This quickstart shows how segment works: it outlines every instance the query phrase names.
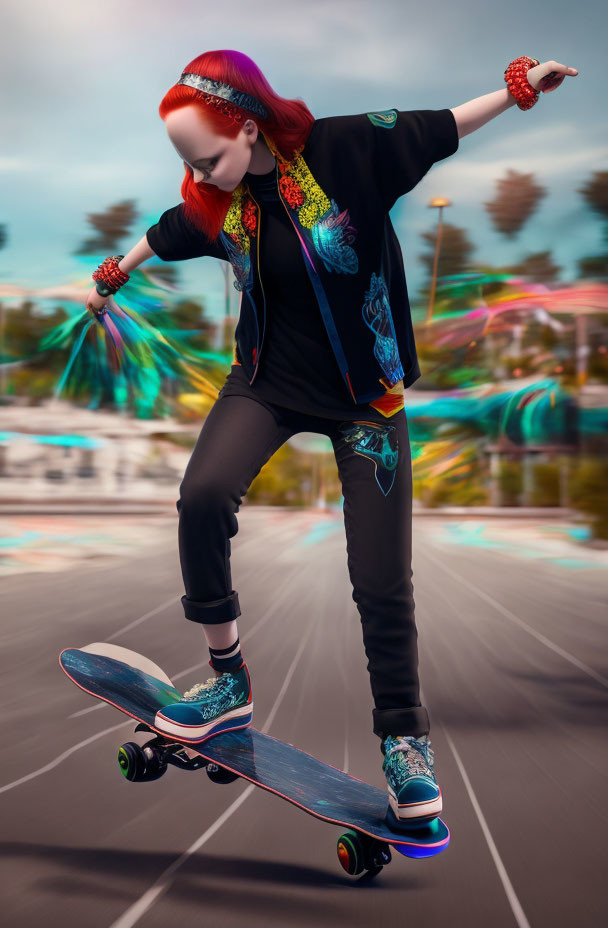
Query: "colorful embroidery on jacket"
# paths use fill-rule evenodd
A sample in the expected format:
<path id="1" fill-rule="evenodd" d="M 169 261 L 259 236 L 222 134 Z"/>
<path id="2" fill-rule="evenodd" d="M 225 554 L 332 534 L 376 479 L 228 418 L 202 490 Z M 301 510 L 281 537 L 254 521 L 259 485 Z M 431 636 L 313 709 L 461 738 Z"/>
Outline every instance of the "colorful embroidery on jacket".
<path id="1" fill-rule="evenodd" d="M 348 209 L 341 211 L 333 198 L 329 199 L 317 182 L 300 153 L 290 162 L 285 161 L 273 147 L 280 173 L 279 188 L 288 209 L 296 214 L 294 221 L 303 229 L 309 230 L 313 245 L 328 272 L 357 273 L 359 266 L 357 254 L 352 246 L 358 230 L 351 225 Z M 387 288 L 383 275 L 372 273 L 370 285 L 364 296 L 362 315 L 366 324 L 375 334 L 374 354 L 388 380 L 379 379 L 387 392 L 368 404 L 388 418 L 404 407 L 403 390 L 403 370 L 399 356 Z M 235 276 L 234 286 L 238 290 L 250 289 L 253 285 L 253 264 L 251 260 L 251 238 L 256 236 L 259 218 L 257 205 L 250 195 L 246 185 L 242 183 L 235 189 L 223 226 L 222 236 Z M 376 124 L 391 128 L 398 114 L 393 109 L 382 112 L 367 114 Z"/>
<path id="2" fill-rule="evenodd" d="M 313 245 L 328 272 L 355 274 L 359 268 L 358 258 L 353 246 L 357 231 L 350 221 L 350 215 L 347 209 L 341 211 L 335 200 L 328 198 L 312 174 L 302 155 L 298 154 L 290 163 L 277 156 L 280 175 L 279 188 L 289 210 L 295 213 L 300 227 L 310 231 Z M 255 237 L 258 225 L 258 208 L 248 192 L 245 184 L 241 183 L 235 189 L 223 226 L 223 239 L 236 278 L 234 285 L 237 290 L 248 289 L 252 284 L 252 270 L 250 258 L 251 238 Z"/>
<path id="3" fill-rule="evenodd" d="M 251 224 L 251 206 L 255 207 L 246 191 L 246 185 L 240 183 L 233 192 L 231 203 L 224 220 L 221 237 L 224 244 L 235 275 L 234 287 L 239 291 L 250 288 L 253 283 L 252 267 L 250 257 L 250 234 L 255 234 L 255 224 Z M 243 221 L 244 213 L 248 220 L 246 229 Z"/>
<path id="4" fill-rule="evenodd" d="M 312 231 L 313 243 L 318 254 L 321 258 L 327 271 L 330 272 L 334 270 L 340 273 L 357 273 L 359 266 L 357 254 L 351 246 L 357 231 L 351 224 L 348 209 L 340 212 L 336 202 L 332 199 L 329 213 L 320 218 L 313 227 Z"/>
<path id="5" fill-rule="evenodd" d="M 279 169 L 282 175 L 279 180 L 279 189 L 292 209 L 297 209 L 299 222 L 304 228 L 312 229 L 316 222 L 326 215 L 332 209 L 330 201 L 310 171 L 303 157 L 300 153 L 292 162 L 279 161 Z"/>
<path id="6" fill-rule="evenodd" d="M 372 272 L 370 287 L 365 293 L 362 314 L 365 323 L 375 334 L 374 355 L 387 376 L 389 383 L 393 385 L 403 378 L 404 374 L 399 355 L 391 310 L 389 305 L 388 290 L 383 276 Z"/>
<path id="7" fill-rule="evenodd" d="M 359 265 L 357 254 L 352 247 L 357 231 L 351 224 L 348 210 L 341 211 L 334 199 L 329 199 L 317 182 L 301 154 L 290 162 L 279 160 L 279 169 L 281 173 L 279 188 L 290 209 L 297 212 L 297 220 L 303 228 L 310 230 L 314 247 L 328 272 L 335 271 L 339 273 L 357 273 Z"/>

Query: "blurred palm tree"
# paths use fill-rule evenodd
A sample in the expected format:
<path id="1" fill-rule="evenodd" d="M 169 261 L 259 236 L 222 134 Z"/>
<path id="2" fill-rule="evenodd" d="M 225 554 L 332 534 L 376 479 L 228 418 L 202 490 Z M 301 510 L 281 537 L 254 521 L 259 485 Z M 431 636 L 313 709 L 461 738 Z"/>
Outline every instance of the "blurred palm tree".
<path id="1" fill-rule="evenodd" d="M 508 169 L 505 177 L 498 179 L 496 183 L 496 193 L 493 200 L 482 203 L 496 230 L 508 238 L 514 238 L 521 230 L 539 206 L 541 200 L 547 193 L 547 189 L 535 182 L 533 174 L 528 174 Z"/>
<path id="2" fill-rule="evenodd" d="M 96 234 L 82 241 L 72 254 L 112 253 L 116 249 L 118 241 L 128 234 L 134 221 L 138 218 L 138 213 L 133 200 L 126 200 L 110 206 L 104 211 L 100 213 L 88 213 L 86 219 Z"/>
<path id="3" fill-rule="evenodd" d="M 437 276 L 438 280 L 437 291 L 437 304 L 441 302 L 442 297 L 441 288 L 441 277 L 464 274 L 476 265 L 473 258 L 475 246 L 470 239 L 466 230 L 452 224 L 444 222 L 442 228 L 441 248 L 438 259 Z M 425 314 L 429 294 L 435 253 L 436 231 L 422 233 L 421 237 L 427 246 L 427 250 L 418 257 L 427 270 L 426 276 L 428 283 L 422 286 L 419 291 L 420 301 L 425 307 Z M 449 310 L 457 310 L 465 308 L 470 304 L 470 295 L 466 294 L 463 296 L 451 298 L 449 306 L 443 308 Z"/>
<path id="4" fill-rule="evenodd" d="M 523 276 L 536 283 L 542 283 L 547 285 L 558 282 L 563 268 L 555 263 L 552 258 L 550 250 L 529 254 L 520 261 L 504 269 L 516 276 Z"/>
<path id="5" fill-rule="evenodd" d="M 4 366 L 6 360 L 5 343 L 5 328 L 4 305 L 0 299 L 0 396 L 5 394 L 6 386 L 6 370 Z M 5 224 L 0 224 L 0 249 L 4 248 L 7 240 L 7 228 Z"/>
<path id="6" fill-rule="evenodd" d="M 93 230 L 94 234 L 90 237 L 83 240 L 72 253 L 76 255 L 101 254 L 107 255 L 120 253 L 120 241 L 131 235 L 132 226 L 139 217 L 139 212 L 136 207 L 134 200 L 125 200 L 109 206 L 103 212 L 86 214 L 86 221 Z M 154 274 L 161 280 L 174 285 L 177 279 L 177 271 L 174 264 L 170 262 L 162 262 L 159 266 L 154 268 Z M 129 250 L 136 241 L 132 241 L 126 246 Z"/>
<path id="7" fill-rule="evenodd" d="M 582 187 L 577 190 L 593 213 L 599 214 L 602 222 L 602 235 L 604 246 L 604 251 L 597 255 L 584 257 L 578 261 L 579 272 L 582 276 L 599 280 L 608 280 L 608 171 L 596 171 Z"/>

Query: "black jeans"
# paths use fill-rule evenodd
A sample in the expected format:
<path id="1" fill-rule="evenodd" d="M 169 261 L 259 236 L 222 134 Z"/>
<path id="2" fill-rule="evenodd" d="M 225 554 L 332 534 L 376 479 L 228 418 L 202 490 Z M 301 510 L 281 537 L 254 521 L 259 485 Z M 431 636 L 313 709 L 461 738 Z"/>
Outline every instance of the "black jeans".
<path id="1" fill-rule="evenodd" d="M 383 739 L 386 734 L 420 736 L 430 731 L 428 712 L 419 699 L 417 632 L 415 621 L 411 561 L 412 521 L 412 465 L 406 416 L 404 408 L 384 422 L 330 420 L 253 400 L 249 397 L 231 394 L 218 397 L 206 418 L 179 489 L 179 553 L 186 594 L 182 600 L 187 619 L 207 625 L 231 621 L 241 614 L 237 593 L 232 587 L 230 564 L 230 540 L 239 530 L 236 516 L 245 493 L 265 463 L 293 435 L 304 430 L 327 435 L 332 442 L 343 494 L 348 568 L 353 589 L 353 598 L 359 611 L 374 703 L 373 732 Z"/>

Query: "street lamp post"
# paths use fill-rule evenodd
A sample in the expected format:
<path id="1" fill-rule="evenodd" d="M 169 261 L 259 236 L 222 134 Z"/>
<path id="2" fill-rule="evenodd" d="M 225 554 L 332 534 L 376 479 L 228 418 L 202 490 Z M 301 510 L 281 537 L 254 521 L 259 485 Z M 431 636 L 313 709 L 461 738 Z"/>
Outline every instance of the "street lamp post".
<path id="1" fill-rule="evenodd" d="M 431 286 L 426 322 L 429 323 L 432 317 L 435 295 L 437 272 L 442 233 L 442 211 L 444 206 L 452 206 L 451 202 L 448 198 L 442 197 L 434 197 L 429 203 L 429 207 L 436 208 L 439 210 L 438 217 L 436 240 Z"/>

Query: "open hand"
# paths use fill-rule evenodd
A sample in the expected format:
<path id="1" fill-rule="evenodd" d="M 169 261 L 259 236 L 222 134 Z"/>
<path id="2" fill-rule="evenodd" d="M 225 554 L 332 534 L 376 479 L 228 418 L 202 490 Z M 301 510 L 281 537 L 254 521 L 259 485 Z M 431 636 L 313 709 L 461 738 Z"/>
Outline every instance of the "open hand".
<path id="1" fill-rule="evenodd" d="M 540 64 L 529 69 L 525 75 L 529 83 L 536 91 L 545 92 L 549 92 L 557 88 L 562 82 L 565 76 L 578 76 L 578 71 L 576 68 L 565 66 L 554 61 L 550 61 Z"/>

